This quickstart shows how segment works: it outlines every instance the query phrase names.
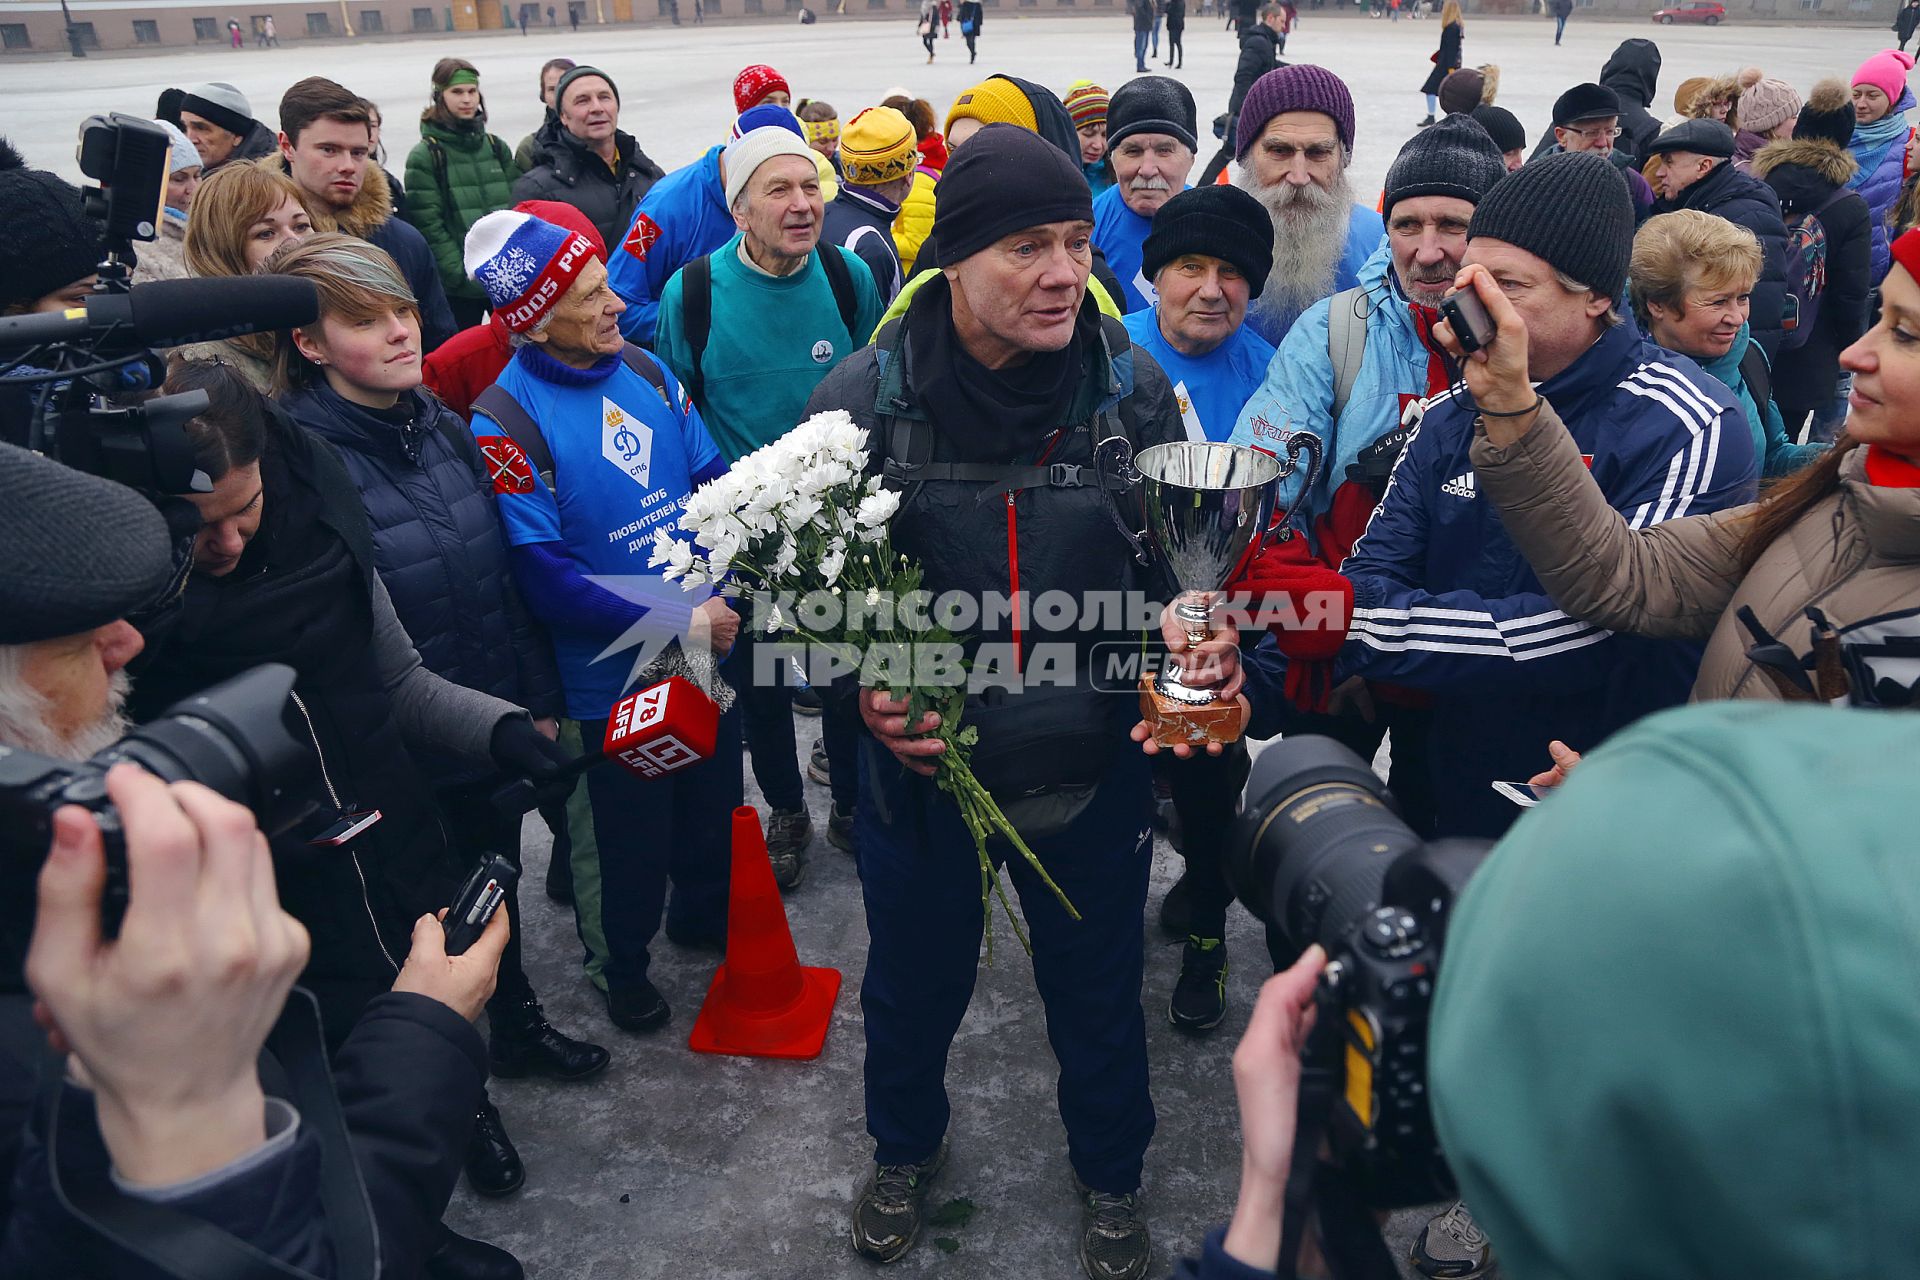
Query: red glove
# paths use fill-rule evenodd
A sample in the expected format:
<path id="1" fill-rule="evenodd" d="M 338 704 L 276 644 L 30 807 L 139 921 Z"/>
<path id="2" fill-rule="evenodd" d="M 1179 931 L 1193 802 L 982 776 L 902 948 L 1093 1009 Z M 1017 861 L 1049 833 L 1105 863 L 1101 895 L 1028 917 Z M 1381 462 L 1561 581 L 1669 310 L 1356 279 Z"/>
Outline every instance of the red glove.
<path id="1" fill-rule="evenodd" d="M 1283 691 L 1289 703 L 1302 713 L 1326 714 L 1332 687 L 1333 662 L 1327 661 L 1316 661 L 1293 658 L 1289 662 L 1286 670 Z"/>
<path id="2" fill-rule="evenodd" d="M 1353 600 L 1352 583 L 1341 574 L 1314 561 L 1302 562 L 1287 555 L 1287 544 L 1281 543 L 1260 553 L 1229 589 L 1250 594 L 1253 609 L 1270 611 L 1266 622 L 1281 652 L 1294 660 L 1332 660 L 1344 643 L 1350 622 Z"/>

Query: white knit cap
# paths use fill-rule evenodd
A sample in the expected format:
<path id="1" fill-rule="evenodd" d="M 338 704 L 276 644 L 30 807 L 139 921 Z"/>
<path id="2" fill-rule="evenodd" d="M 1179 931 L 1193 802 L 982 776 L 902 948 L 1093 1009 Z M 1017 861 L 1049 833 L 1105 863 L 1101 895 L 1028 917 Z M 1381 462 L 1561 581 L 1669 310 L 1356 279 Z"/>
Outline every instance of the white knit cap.
<path id="1" fill-rule="evenodd" d="M 791 155 L 811 161 L 814 153 L 803 138 L 786 128 L 769 126 L 751 130 L 728 145 L 723 154 L 726 199 L 729 210 L 733 207 L 755 172 L 766 161 L 779 155 Z"/>
<path id="2" fill-rule="evenodd" d="M 201 156 L 180 128 L 165 120 L 156 120 L 155 123 L 168 133 L 171 143 L 168 171 L 169 175 L 189 167 L 200 167 L 203 163 Z"/>

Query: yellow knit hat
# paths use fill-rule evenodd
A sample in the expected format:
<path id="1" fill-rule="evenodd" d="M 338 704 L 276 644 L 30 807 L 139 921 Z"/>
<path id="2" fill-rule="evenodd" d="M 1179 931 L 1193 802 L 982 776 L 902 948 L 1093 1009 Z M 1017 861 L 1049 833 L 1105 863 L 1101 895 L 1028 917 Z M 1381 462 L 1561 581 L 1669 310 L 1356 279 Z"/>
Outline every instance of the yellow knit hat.
<path id="1" fill-rule="evenodd" d="M 1010 123 L 1034 132 L 1038 131 L 1037 119 L 1030 101 L 1018 86 L 1003 77 L 993 77 L 964 91 L 955 101 L 945 121 L 944 130 L 950 132 L 955 121 L 964 118 L 977 119 L 983 124 Z"/>
<path id="2" fill-rule="evenodd" d="M 912 125 L 899 110 L 883 106 L 863 110 L 847 123 L 841 134 L 840 157 L 842 176 L 846 182 L 859 185 L 879 185 L 910 176 L 918 163 L 917 138 Z"/>

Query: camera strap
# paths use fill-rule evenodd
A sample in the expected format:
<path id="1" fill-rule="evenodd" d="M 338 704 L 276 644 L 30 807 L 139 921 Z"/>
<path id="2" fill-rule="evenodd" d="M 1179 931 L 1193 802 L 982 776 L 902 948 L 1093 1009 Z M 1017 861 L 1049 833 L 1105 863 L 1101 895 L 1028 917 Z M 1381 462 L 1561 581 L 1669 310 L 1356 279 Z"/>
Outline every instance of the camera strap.
<path id="1" fill-rule="evenodd" d="M 58 1140 L 64 1063 L 50 1052 L 43 1058 L 35 1123 L 44 1126 L 49 1178 L 57 1202 L 86 1228 L 160 1272 L 184 1280 L 315 1280 L 308 1271 L 273 1258 L 246 1241 L 206 1221 L 164 1205 L 123 1194 L 109 1182 L 73 1189 L 61 1182 Z M 310 993 L 294 987 L 266 1045 L 287 1079 L 289 1100 L 319 1139 L 321 1150 L 320 1197 L 333 1254 L 334 1274 L 344 1280 L 378 1280 L 380 1270 L 377 1234 L 368 1195 L 356 1164 L 330 1071 L 316 1002 Z"/>

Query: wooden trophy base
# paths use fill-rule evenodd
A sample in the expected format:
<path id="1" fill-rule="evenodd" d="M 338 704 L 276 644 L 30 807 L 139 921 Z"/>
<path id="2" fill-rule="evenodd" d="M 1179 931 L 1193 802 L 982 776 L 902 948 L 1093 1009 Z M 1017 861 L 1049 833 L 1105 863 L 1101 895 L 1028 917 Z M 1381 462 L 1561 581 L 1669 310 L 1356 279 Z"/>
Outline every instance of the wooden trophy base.
<path id="1" fill-rule="evenodd" d="M 1244 731 L 1246 716 L 1244 705 L 1237 699 L 1194 705 L 1167 698 L 1155 688 L 1155 676 L 1145 675 L 1138 681 L 1141 715 L 1152 731 L 1153 741 L 1162 748 L 1184 745 L 1200 750 L 1213 741 L 1224 745 L 1237 741 Z"/>

